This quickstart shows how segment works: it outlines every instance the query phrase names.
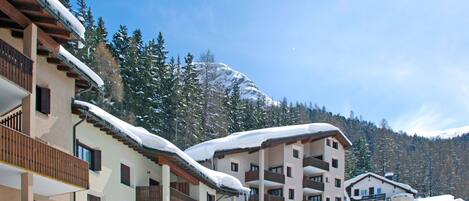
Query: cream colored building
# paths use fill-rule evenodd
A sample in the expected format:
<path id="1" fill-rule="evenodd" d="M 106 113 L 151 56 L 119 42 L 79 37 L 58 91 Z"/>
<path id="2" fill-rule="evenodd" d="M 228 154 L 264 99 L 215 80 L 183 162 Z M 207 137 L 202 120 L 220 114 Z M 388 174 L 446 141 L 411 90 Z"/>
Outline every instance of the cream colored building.
<path id="1" fill-rule="evenodd" d="M 271 201 L 282 200 L 293 200 L 297 201 L 308 200 L 340 201 L 344 200 L 344 158 L 345 150 L 351 146 L 350 142 L 338 128 L 328 124 L 307 124 L 255 130 L 245 132 L 235 133 L 228 136 L 199 144 L 184 151 L 202 164 L 215 170 L 227 173 L 236 177 L 247 187 L 251 189 L 250 200 Z"/>

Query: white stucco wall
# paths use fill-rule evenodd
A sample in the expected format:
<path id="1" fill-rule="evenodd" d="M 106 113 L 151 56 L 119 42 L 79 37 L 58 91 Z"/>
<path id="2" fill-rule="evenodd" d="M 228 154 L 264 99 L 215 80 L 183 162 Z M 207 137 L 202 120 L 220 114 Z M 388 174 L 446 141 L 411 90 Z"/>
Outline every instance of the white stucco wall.
<path id="1" fill-rule="evenodd" d="M 387 198 L 395 194 L 399 193 L 403 193 L 407 192 L 403 189 L 390 184 L 386 182 L 382 182 L 381 180 L 377 179 L 374 177 L 368 177 L 355 184 L 351 187 L 351 198 L 356 199 L 358 199 L 362 197 L 361 192 L 362 190 L 366 190 L 367 194 L 365 195 L 369 195 L 369 191 L 368 193 L 370 187 L 374 187 L 374 194 L 378 194 L 376 189 L 381 188 L 381 193 L 385 193 Z M 354 196 L 354 191 L 355 189 L 359 189 L 359 196 Z"/>

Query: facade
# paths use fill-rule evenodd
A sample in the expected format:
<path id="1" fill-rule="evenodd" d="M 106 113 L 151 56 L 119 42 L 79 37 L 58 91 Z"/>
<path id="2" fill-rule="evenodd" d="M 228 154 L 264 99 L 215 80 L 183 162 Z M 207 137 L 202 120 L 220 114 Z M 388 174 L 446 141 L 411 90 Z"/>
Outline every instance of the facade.
<path id="1" fill-rule="evenodd" d="M 417 191 L 408 185 L 394 181 L 392 173 L 388 173 L 387 177 L 385 177 L 369 172 L 357 176 L 345 182 L 346 191 L 351 200 L 361 200 L 365 201 L 384 200 L 412 200 L 417 193 Z"/>
<path id="2" fill-rule="evenodd" d="M 5 0 L 0 2 L 0 200 L 19 201 L 145 201 L 214 200 L 220 196 L 227 197 L 237 196 L 245 190 L 237 179 L 221 173 L 205 169 L 167 141 L 150 137 L 145 142 L 156 144 L 164 142 L 166 146 L 160 147 L 146 146 L 139 140 L 124 136 L 120 126 L 103 120 L 82 105 L 76 104 L 75 95 L 85 90 L 99 91 L 104 82 L 93 71 L 66 50 L 60 46 L 74 40 L 79 45 L 84 39 L 84 26 L 57 0 Z M 135 130 L 143 129 L 131 127 Z"/>
<path id="3" fill-rule="evenodd" d="M 339 201 L 344 200 L 345 192 L 343 184 L 344 180 L 344 158 L 345 150 L 352 145 L 338 128 L 326 124 L 327 130 L 320 130 L 325 124 L 307 124 L 305 125 L 291 126 L 236 133 L 224 138 L 217 139 L 213 142 L 202 143 L 186 150 L 188 154 L 206 166 L 218 171 L 227 173 L 239 179 L 247 187 L 251 189 L 249 200 L 263 201 L 290 200 L 301 201 L 306 200 L 323 201 Z M 258 144 L 246 144 L 242 141 L 258 141 Z M 229 147 L 228 143 L 238 145 L 240 148 Z M 211 150 L 208 154 L 204 154 L 205 150 Z M 215 143 L 220 147 L 212 147 Z"/>

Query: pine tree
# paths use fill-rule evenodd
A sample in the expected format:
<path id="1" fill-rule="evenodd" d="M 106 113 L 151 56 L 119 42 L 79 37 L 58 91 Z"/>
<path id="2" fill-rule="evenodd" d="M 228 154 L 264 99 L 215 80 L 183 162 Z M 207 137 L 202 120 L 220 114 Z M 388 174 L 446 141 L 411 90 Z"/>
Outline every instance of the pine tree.
<path id="1" fill-rule="evenodd" d="M 104 21 L 102 17 L 99 17 L 98 20 L 95 33 L 95 41 L 97 44 L 102 43 L 108 44 L 107 43 L 107 37 L 108 33 L 105 27 L 105 25 Z"/>
<path id="2" fill-rule="evenodd" d="M 224 104 L 228 106 L 228 118 L 229 122 L 228 127 L 228 132 L 231 133 L 238 132 L 243 130 L 243 119 L 242 121 L 243 104 L 241 98 L 239 83 L 235 83 L 232 88 L 230 94 L 229 92 L 228 104 Z"/>
<path id="3" fill-rule="evenodd" d="M 362 138 L 355 142 L 354 144 L 352 153 L 354 156 L 356 161 L 355 162 L 354 166 L 350 172 L 350 177 L 354 177 L 360 174 L 372 171 L 371 154 L 368 143 L 367 143 L 366 139 Z"/>

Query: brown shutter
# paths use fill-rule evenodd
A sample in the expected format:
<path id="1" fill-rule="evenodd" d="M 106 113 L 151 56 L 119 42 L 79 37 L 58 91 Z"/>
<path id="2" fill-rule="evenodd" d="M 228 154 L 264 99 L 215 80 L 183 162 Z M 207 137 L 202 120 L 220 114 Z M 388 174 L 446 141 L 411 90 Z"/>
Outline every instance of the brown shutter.
<path id="1" fill-rule="evenodd" d="M 95 171 L 101 171 L 101 150 L 93 150 L 93 165 L 92 170 Z"/>
<path id="2" fill-rule="evenodd" d="M 121 183 L 125 184 L 126 185 L 130 186 L 130 167 L 127 166 L 123 164 L 121 164 Z"/>
<path id="3" fill-rule="evenodd" d="M 36 90 L 37 96 L 36 98 L 39 100 L 36 100 L 37 104 L 36 105 L 38 111 L 45 114 L 50 114 L 50 103 L 51 105 L 50 96 L 50 89 L 42 87 L 37 86 Z"/>

